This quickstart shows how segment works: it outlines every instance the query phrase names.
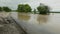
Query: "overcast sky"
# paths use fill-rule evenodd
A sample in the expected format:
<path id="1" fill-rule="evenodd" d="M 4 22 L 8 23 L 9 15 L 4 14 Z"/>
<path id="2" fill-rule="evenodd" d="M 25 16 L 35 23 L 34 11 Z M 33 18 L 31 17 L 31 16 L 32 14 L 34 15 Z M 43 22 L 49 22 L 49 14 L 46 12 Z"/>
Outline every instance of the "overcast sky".
<path id="1" fill-rule="evenodd" d="M 19 4 L 23 4 L 27 3 L 28 4 L 32 7 L 32 9 L 36 8 L 40 3 L 44 3 L 46 5 L 50 6 L 52 9 L 52 11 L 60 11 L 60 0 L 0 0 L 0 6 L 7 6 L 11 8 L 12 9 L 17 9 L 17 5 Z"/>

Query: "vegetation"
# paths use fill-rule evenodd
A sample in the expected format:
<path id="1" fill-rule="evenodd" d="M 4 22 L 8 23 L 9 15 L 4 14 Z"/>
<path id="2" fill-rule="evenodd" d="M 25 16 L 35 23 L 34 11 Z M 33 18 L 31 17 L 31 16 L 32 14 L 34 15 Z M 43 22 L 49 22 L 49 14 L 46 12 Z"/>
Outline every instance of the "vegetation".
<path id="1" fill-rule="evenodd" d="M 60 13 L 60 11 L 50 11 L 50 13 Z"/>
<path id="2" fill-rule="evenodd" d="M 31 12 L 31 7 L 27 4 L 23 5 L 25 4 L 19 4 L 17 10 L 19 12 L 23 12 L 28 13 L 26 12 Z"/>
<path id="3" fill-rule="evenodd" d="M 0 11 L 2 11 L 2 7 L 0 7 Z"/>
<path id="4" fill-rule="evenodd" d="M 44 14 L 49 14 L 50 12 L 50 8 L 47 6 L 41 3 L 37 8 L 38 9 L 34 9 L 32 12 L 32 9 L 30 5 L 26 4 L 19 4 L 17 10 L 17 12 L 29 13 L 31 12 L 32 13 L 37 14 L 35 13 Z M 12 10 L 8 7 L 0 7 L 0 11 L 10 12 Z M 38 10 L 38 11 L 37 12 L 37 10 Z"/>
<path id="5" fill-rule="evenodd" d="M 37 12 L 35 8 L 33 12 L 34 12 L 35 15 Z"/>
<path id="6" fill-rule="evenodd" d="M 49 7 L 41 3 L 37 8 L 37 9 L 39 12 L 39 14 L 49 14 L 50 10 Z"/>
<path id="7" fill-rule="evenodd" d="M 11 10 L 11 9 L 7 7 L 3 7 L 3 10 L 6 12 L 10 12 Z"/>

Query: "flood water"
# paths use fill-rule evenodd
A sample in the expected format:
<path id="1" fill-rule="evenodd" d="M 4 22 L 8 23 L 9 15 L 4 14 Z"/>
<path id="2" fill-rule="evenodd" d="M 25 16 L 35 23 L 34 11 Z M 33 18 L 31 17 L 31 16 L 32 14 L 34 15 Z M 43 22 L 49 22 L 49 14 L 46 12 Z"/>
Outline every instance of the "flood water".
<path id="1" fill-rule="evenodd" d="M 12 16 L 15 17 L 16 20 L 20 20 L 19 21 L 18 25 L 19 23 L 28 34 L 60 34 L 60 14 L 58 13 L 52 13 L 49 15 L 45 15 L 33 14 L 26 14 L 20 13 L 16 13 Z M 16 15 L 15 16 L 15 14 L 16 14 Z M 17 17 L 16 18 L 16 16 L 17 16 Z"/>

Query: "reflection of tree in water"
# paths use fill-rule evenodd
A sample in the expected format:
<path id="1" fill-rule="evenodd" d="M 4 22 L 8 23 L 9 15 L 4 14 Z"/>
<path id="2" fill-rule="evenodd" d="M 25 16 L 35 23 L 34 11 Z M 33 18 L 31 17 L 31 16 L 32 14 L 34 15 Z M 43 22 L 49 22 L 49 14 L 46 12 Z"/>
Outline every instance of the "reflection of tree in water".
<path id="1" fill-rule="evenodd" d="M 27 14 L 18 14 L 18 18 L 21 20 L 28 21 L 30 18 L 31 17 Z"/>
<path id="2" fill-rule="evenodd" d="M 42 23 L 47 23 L 48 19 L 48 15 L 38 15 L 37 20 L 39 23 L 39 24 Z"/>

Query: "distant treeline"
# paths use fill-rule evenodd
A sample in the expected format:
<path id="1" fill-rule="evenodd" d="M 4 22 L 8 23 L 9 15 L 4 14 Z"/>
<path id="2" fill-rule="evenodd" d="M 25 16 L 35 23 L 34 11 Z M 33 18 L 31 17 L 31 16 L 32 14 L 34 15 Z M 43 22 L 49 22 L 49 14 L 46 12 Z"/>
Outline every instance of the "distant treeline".
<path id="1" fill-rule="evenodd" d="M 36 6 L 38 7 L 33 10 L 32 9 L 30 5 L 28 4 L 19 4 L 17 10 L 16 8 L 16 12 L 20 12 L 27 13 L 31 13 L 38 14 L 36 13 L 41 14 L 49 14 L 50 12 L 50 7 L 46 5 L 45 5 L 42 3 L 41 2 L 39 6 Z M 13 10 L 8 7 L 0 7 L 0 12 L 3 11 L 8 12 L 12 12 L 10 11 Z"/>
<path id="2" fill-rule="evenodd" d="M 5 11 L 6 12 L 10 12 L 12 10 L 8 7 L 0 7 L 0 12 Z"/>
<path id="3" fill-rule="evenodd" d="M 52 13 L 60 13 L 60 12 L 49 12 Z"/>

